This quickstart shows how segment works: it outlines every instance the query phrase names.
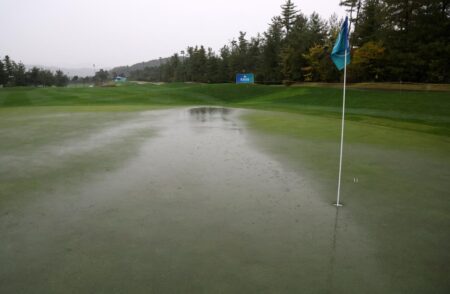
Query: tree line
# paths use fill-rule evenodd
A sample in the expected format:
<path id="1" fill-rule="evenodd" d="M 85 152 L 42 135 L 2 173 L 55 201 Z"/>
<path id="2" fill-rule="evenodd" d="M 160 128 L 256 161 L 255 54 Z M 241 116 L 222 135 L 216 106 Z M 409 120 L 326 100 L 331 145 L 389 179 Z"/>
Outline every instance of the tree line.
<path id="1" fill-rule="evenodd" d="M 217 83 L 234 81 L 236 72 L 253 72 L 258 83 L 325 82 L 337 82 L 343 77 L 335 68 L 330 58 L 331 51 L 343 20 L 334 15 L 325 20 L 315 12 L 308 16 L 302 13 L 291 0 L 287 0 L 281 7 L 281 15 L 273 17 L 266 32 L 249 38 L 245 32 L 240 32 L 238 37 L 220 49 L 218 53 L 204 46 L 189 46 L 181 55 L 176 53 L 164 64 L 130 72 L 129 78 L 135 80 L 174 82 L 196 82 Z M 450 0 L 341 0 L 340 4 L 346 8 L 350 17 L 351 33 L 352 61 L 348 69 L 348 80 L 352 82 L 374 82 L 379 81 L 402 82 L 421 82 L 450 83 L 449 69 L 450 59 Z"/>
<path id="2" fill-rule="evenodd" d="M 111 79 L 110 74 L 107 70 L 101 69 L 100 70 L 95 72 L 94 76 L 92 76 L 80 77 L 76 75 L 71 78 L 70 82 L 72 84 L 76 84 L 103 85 Z"/>
<path id="3" fill-rule="evenodd" d="M 17 63 L 9 58 L 8 54 L 1 60 L 0 58 L 0 85 L 7 87 L 20 86 L 57 86 L 61 87 L 66 86 L 69 82 L 69 78 L 62 71 L 58 70 L 54 73 L 52 71 L 43 69 L 37 67 L 33 67 L 30 69 L 28 71 L 22 62 Z"/>

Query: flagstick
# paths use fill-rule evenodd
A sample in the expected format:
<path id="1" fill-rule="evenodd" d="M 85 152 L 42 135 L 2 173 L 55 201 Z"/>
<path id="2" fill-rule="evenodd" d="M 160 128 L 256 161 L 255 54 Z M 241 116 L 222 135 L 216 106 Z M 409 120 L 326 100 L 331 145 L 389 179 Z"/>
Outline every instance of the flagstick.
<path id="1" fill-rule="evenodd" d="M 340 202 L 340 196 L 341 180 L 342 168 L 343 150 L 344 134 L 345 112 L 346 87 L 346 83 L 347 61 L 347 48 L 345 49 L 344 60 L 344 76 L 343 97 L 342 118 L 341 133 L 340 154 L 339 171 L 338 186 L 337 197 L 337 201 L 334 205 L 341 208 L 342 204 Z"/>

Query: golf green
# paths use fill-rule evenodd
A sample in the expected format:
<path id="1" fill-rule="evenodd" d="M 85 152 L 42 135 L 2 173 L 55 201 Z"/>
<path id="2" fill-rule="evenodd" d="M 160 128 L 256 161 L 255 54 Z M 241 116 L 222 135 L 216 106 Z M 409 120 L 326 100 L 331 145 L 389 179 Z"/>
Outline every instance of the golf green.
<path id="1" fill-rule="evenodd" d="M 167 85 L 163 86 L 127 86 L 109 89 L 0 89 L 0 181 L 0 293 L 438 293 L 446 293 L 450 287 L 448 279 L 450 256 L 448 249 L 450 220 L 450 152 L 448 99 L 445 93 L 350 90 L 349 121 L 346 125 L 342 190 L 343 208 L 331 206 L 336 196 L 340 130 L 338 89 L 266 87 L 238 87 L 231 85 Z"/>

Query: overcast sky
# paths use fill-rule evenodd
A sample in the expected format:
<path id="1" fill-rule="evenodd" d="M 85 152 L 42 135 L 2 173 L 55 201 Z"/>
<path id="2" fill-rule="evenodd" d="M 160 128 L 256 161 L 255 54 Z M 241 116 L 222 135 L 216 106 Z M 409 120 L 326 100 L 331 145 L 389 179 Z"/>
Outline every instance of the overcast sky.
<path id="1" fill-rule="evenodd" d="M 240 30 L 247 32 L 247 36 L 253 36 L 266 30 L 271 18 L 280 13 L 280 6 L 285 0 L 64 0 L 0 0 L 0 56 L 9 55 L 15 60 L 28 64 L 68 67 L 90 67 L 95 63 L 97 68 L 131 64 L 170 55 L 185 48 L 189 45 L 202 44 L 217 50 L 233 38 L 237 37 Z M 315 11 L 327 19 L 333 13 L 343 17 L 344 11 L 338 4 L 339 0 L 293 0 L 302 12 L 308 15 Z"/>

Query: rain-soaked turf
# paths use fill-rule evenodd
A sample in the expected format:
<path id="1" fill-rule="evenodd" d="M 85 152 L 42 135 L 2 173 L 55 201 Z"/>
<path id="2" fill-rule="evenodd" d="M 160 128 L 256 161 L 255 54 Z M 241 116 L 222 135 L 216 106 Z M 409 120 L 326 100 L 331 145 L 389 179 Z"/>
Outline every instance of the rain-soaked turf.
<path id="1" fill-rule="evenodd" d="M 448 135 L 448 102 L 441 93 L 424 93 L 423 97 L 431 104 L 413 119 L 421 107 L 412 105 L 402 107 L 394 92 L 386 92 L 393 102 L 376 92 L 368 92 L 370 97 L 384 101 L 366 108 L 351 105 L 354 116 L 347 122 L 342 199 L 345 206 L 338 210 L 329 204 L 335 199 L 340 125 L 329 89 L 319 89 L 303 95 L 302 91 L 269 86 L 258 90 L 243 88 L 247 98 L 238 102 L 239 87 L 191 85 L 189 91 L 179 84 L 160 87 L 152 86 L 134 86 L 110 89 L 0 89 L 0 102 L 26 96 L 30 104 L 0 109 L 0 293 L 447 293 L 449 286 L 450 168 L 450 141 Z M 189 106 L 166 110 L 158 107 L 192 105 L 229 105 L 284 110 L 289 112 L 276 112 Z M 57 103 L 64 90 L 78 97 L 97 97 L 103 103 Z M 137 91 L 148 91 L 153 103 L 106 103 L 106 99 L 139 99 Z M 290 91 L 296 92 L 292 109 L 275 101 Z M 417 104 L 424 105 L 419 92 L 402 93 Z M 229 94 L 235 102 L 225 102 L 221 91 Z M 52 107 L 30 107 L 50 100 Z M 302 98 L 310 99 L 315 107 L 306 107 Z M 313 93 L 328 102 L 314 102 Z M 366 99 L 356 90 L 350 92 L 360 99 Z M 175 94 L 168 94 L 178 87 L 182 89 Z"/>
<path id="2" fill-rule="evenodd" d="M 35 106 L 106 106 L 110 109 L 119 109 L 125 105 L 137 107 L 167 107 L 193 105 L 225 105 L 230 106 L 306 113 L 339 117 L 341 111 L 342 95 L 342 90 L 334 87 L 295 87 L 252 85 L 214 84 L 190 84 L 142 85 L 131 84 L 118 87 L 33 88 L 8 88 L 0 89 L 0 108 Z M 449 92 L 366 90 L 348 89 L 347 118 L 351 120 L 364 120 L 371 123 L 399 127 L 412 130 L 430 132 L 450 136 L 450 123 L 449 119 L 450 107 Z"/>

